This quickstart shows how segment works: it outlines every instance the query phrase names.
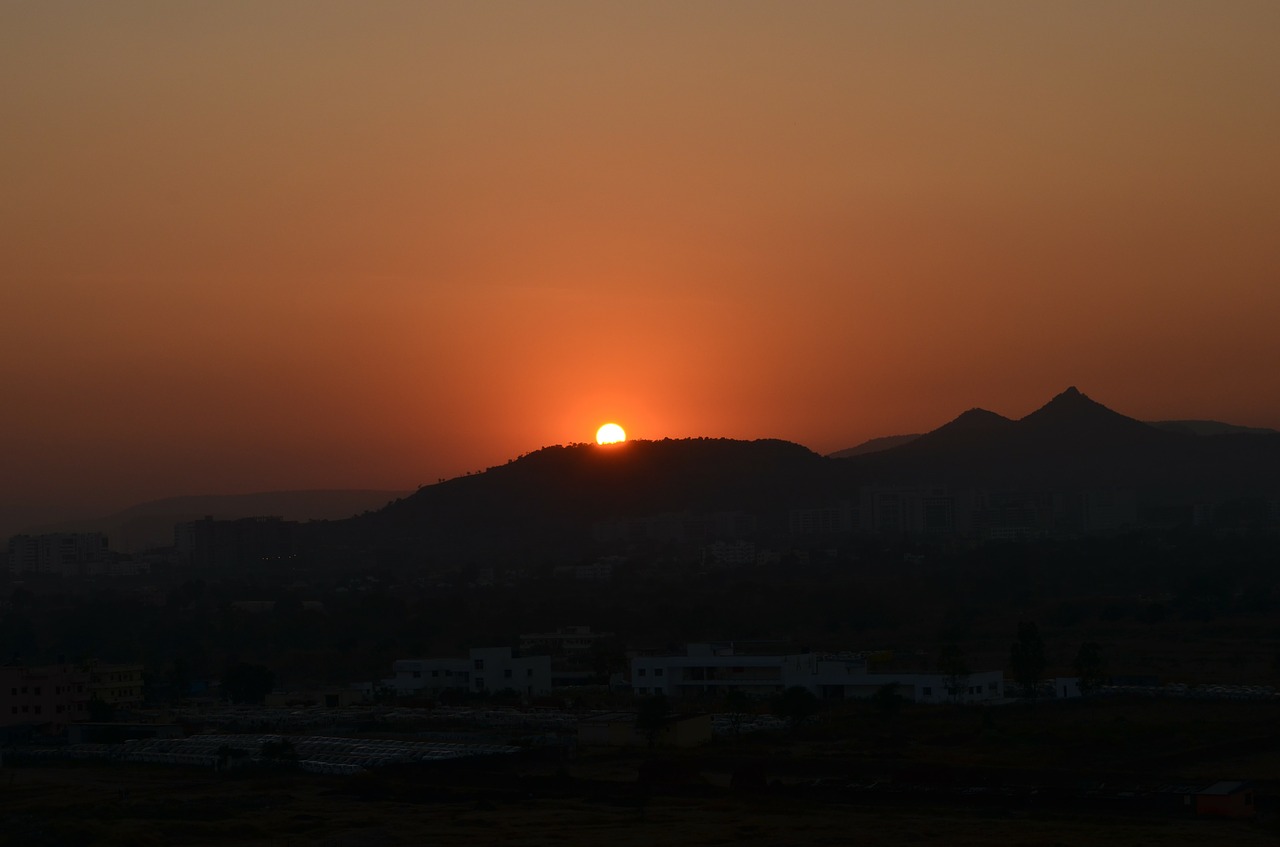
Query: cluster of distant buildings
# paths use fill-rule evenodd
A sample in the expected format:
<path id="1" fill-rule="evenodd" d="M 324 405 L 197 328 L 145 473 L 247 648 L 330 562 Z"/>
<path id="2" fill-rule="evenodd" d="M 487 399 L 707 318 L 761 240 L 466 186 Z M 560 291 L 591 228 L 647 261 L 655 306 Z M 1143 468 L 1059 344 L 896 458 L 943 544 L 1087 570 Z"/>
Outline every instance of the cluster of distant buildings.
<path id="1" fill-rule="evenodd" d="M 957 536 L 1009 540 L 1061 535 L 1098 535 L 1111 533 L 1138 523 L 1138 504 L 1133 491 L 1001 491 L 921 485 L 863 487 L 846 499 L 791 509 L 785 517 L 788 535 L 801 539 L 840 535 Z M 768 563 L 778 554 L 755 546 L 760 527 L 759 517 L 739 510 L 704 513 L 678 512 L 622 517 L 594 523 L 591 533 L 599 544 L 649 542 L 699 544 L 705 565 L 734 566 Z M 201 570 L 288 559 L 296 552 L 300 523 L 268 516 L 223 520 L 210 517 L 174 524 L 172 558 L 176 563 Z M 14 536 L 9 540 L 7 562 L 11 574 L 53 574 L 65 576 L 126 575 L 145 568 L 147 562 L 110 552 L 105 535 L 96 531 Z M 606 557 L 591 564 L 561 566 L 556 576 L 604 582 L 612 577 L 619 559 Z M 1279 502 L 1271 510 L 1280 516 Z"/>
<path id="2" fill-rule="evenodd" d="M 874 669 L 870 655 L 770 652 L 739 649 L 734 642 L 688 644 L 683 653 L 647 651 L 630 659 L 629 686 L 637 696 L 664 696 L 670 698 L 716 698 L 735 691 L 754 698 L 772 698 L 793 687 L 803 688 L 821 700 L 859 700 L 887 691 L 914 703 L 985 702 L 1005 699 L 1004 672 L 993 670 L 960 674 L 892 672 Z M 600 635 L 584 627 L 571 627 L 544 636 L 522 636 L 522 647 L 536 649 L 552 638 L 561 641 L 561 650 L 518 654 L 509 647 L 471 648 L 466 657 L 397 660 L 393 665 L 393 676 L 364 686 L 370 696 L 380 690 L 401 697 L 436 699 L 446 691 L 480 694 L 508 691 L 527 699 L 543 697 L 590 682 L 590 671 L 563 669 L 549 653 L 589 649 Z"/>
<path id="3" fill-rule="evenodd" d="M 18 535 L 10 538 L 8 546 L 8 569 L 11 574 L 47 574 L 65 576 L 93 576 L 112 573 L 120 558 L 109 550 L 107 536 L 96 532 L 74 533 L 67 532 L 36 535 Z"/>
<path id="4" fill-rule="evenodd" d="M 231 568 L 249 563 L 288 559 L 294 555 L 298 523 L 277 517 L 258 517 L 224 520 L 207 517 L 202 519 L 175 523 L 173 533 L 172 561 L 197 569 Z M 101 532 L 57 532 L 13 535 L 8 541 L 6 563 L 11 575 L 50 575 L 68 577 L 99 576 L 131 576 L 147 570 L 152 562 L 144 557 L 124 555 L 110 549 L 107 535 Z"/>
<path id="5" fill-rule="evenodd" d="M 143 666 L 139 664 L 103 664 L 92 662 L 84 664 L 62 663 L 50 666 L 32 667 L 21 665 L 0 665 L 0 726 L 31 725 L 52 725 L 55 729 L 73 723 L 90 719 L 90 704 L 96 701 L 109 710 L 137 708 L 144 704 Z"/>
<path id="6" fill-rule="evenodd" d="M 1111 533 L 1138 521 L 1137 501 L 1133 492 L 1117 490 L 1077 491 L 996 491 L 977 489 L 955 489 L 938 486 L 884 486 L 862 488 L 857 497 L 820 508 L 791 510 L 790 530 L 793 535 L 841 533 L 896 535 L 957 535 L 993 539 L 1014 539 L 1056 535 L 1095 535 Z"/>
<path id="7" fill-rule="evenodd" d="M 868 654 L 848 654 L 739 652 L 733 642 L 689 644 L 683 654 L 658 654 L 637 656 L 631 660 L 631 686 L 637 695 L 662 695 L 668 697 L 717 697 L 734 690 L 753 697 L 771 697 L 798 686 L 822 700 L 865 699 L 887 691 L 915 703 L 974 702 L 1002 700 L 1005 696 L 1004 672 L 996 670 L 960 674 L 887 672 L 874 670 Z"/>
<path id="8" fill-rule="evenodd" d="M 992 539 L 1017 539 L 1061 535 L 1100 535 L 1114 532 L 1138 522 L 1138 504 L 1134 492 L 1125 490 L 1065 491 L 1007 491 L 927 485 L 865 486 L 845 499 L 789 510 L 786 527 L 791 536 L 870 535 L 958 536 Z M 718 543 L 715 558 L 726 564 L 749 564 L 755 551 L 732 548 L 732 544 L 757 535 L 758 519 L 746 512 L 724 511 L 705 514 L 668 513 L 620 518 L 596 523 L 593 534 L 598 542 L 619 542 Z"/>
<path id="9" fill-rule="evenodd" d="M 824 700 L 848 700 L 870 697 L 887 690 L 913 703 L 993 702 L 1006 697 L 1002 671 L 991 670 L 953 676 L 937 673 L 905 673 L 877 670 L 870 655 L 773 652 L 727 642 L 690 644 L 681 652 L 644 651 L 630 659 L 629 688 L 638 696 L 713 699 L 734 691 L 756 698 L 770 698 L 797 686 Z M 576 626 L 521 636 L 519 650 L 510 646 L 470 648 L 465 656 L 396 660 L 389 677 L 309 699 L 296 691 L 271 695 L 278 706 L 296 702 L 342 705 L 383 696 L 438 701 L 447 693 L 476 695 L 506 693 L 527 701 L 580 689 L 599 680 L 594 670 L 584 667 L 595 650 L 613 635 Z M 139 664 L 63 663 L 47 667 L 0 666 L 0 725 L 31 724 L 63 725 L 88 720 L 91 700 L 113 709 L 135 709 L 143 704 L 143 667 Z M 625 690 L 629 681 L 619 672 L 608 685 Z"/>

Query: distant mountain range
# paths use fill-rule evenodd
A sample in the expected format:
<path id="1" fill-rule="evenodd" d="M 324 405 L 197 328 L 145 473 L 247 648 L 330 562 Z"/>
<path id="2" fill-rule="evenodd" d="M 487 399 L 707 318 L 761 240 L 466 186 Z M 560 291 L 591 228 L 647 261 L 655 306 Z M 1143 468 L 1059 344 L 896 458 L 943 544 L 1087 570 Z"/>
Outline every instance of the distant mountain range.
<path id="1" fill-rule="evenodd" d="M 1182 509 L 1232 498 L 1280 496 L 1280 432 L 1251 430 L 1213 422 L 1165 422 L 1150 424 L 1116 413 L 1071 387 L 1018 421 L 981 409 L 971 409 L 932 432 L 875 442 L 826 458 L 791 442 L 706 439 L 635 441 L 604 448 L 593 445 L 545 448 L 479 474 L 432 485 L 355 522 L 353 529 L 419 549 L 551 549 L 569 539 L 585 539 L 604 524 L 631 541 L 679 535 L 685 521 L 684 539 L 701 532 L 714 536 L 718 513 L 751 515 L 760 531 L 786 533 L 789 513 L 858 501 L 864 491 L 916 486 L 952 491 L 1035 492 L 1060 498 L 1121 491 L 1143 509 Z"/>
<path id="2" fill-rule="evenodd" d="M 268 515 L 315 522 L 306 533 L 316 549 L 379 549 L 394 561 L 479 560 L 493 555 L 567 559 L 613 544 L 648 546 L 747 536 L 784 536 L 793 531 L 797 513 L 831 516 L 862 508 L 861 527 L 875 509 L 868 496 L 941 497 L 943 514 L 999 509 L 1041 509 L 1033 503 L 1102 501 L 1135 503 L 1132 514 L 1186 517 L 1208 504 L 1261 497 L 1264 512 L 1280 501 L 1280 433 L 1210 421 L 1142 422 L 1115 412 L 1072 387 L 1017 421 L 984 409 L 970 409 L 932 432 L 874 440 L 828 457 L 782 440 L 687 439 L 547 447 L 479 473 L 449 480 L 414 491 L 294 491 L 232 496 L 177 497 L 141 504 L 99 521 L 45 528 L 106 531 L 114 549 L 128 551 L 171 542 L 173 524 L 206 516 L 223 519 Z"/>
<path id="3" fill-rule="evenodd" d="M 1280 430 L 1242 426 L 1211 420 L 1169 420 L 1145 422 L 1150 426 L 1164 431 L 1203 436 L 1247 434 L 1254 435 L 1280 435 Z M 848 448 L 828 454 L 829 458 L 848 458 L 891 449 L 921 438 L 921 433 L 878 437 Z M 974 408 L 969 414 L 993 416 L 1002 420 L 1008 420 L 997 414 Z M 1073 388 L 1070 391 L 1079 391 Z"/>
<path id="4" fill-rule="evenodd" d="M 1119 414 L 1094 401 L 1073 387 L 1054 397 L 1048 404 L 1016 421 L 989 411 L 974 408 L 939 428 L 893 448 L 839 461 L 853 463 L 859 477 L 879 483 L 927 483 L 1009 489 L 1077 490 L 1122 488 L 1161 498 L 1187 501 L 1228 496 L 1248 496 L 1280 488 L 1280 432 L 1252 431 L 1216 423 L 1188 427 L 1185 422 L 1150 424 Z"/>
<path id="5" fill-rule="evenodd" d="M 344 519 L 371 510 L 382 508 L 392 501 L 407 495 L 408 491 L 362 490 L 300 490 L 228 495 L 199 495 L 171 497 L 142 503 L 97 520 L 67 522 L 33 528 L 31 533 L 60 532 L 104 532 L 107 536 L 113 550 L 133 552 L 150 547 L 172 544 L 174 524 L 207 517 L 224 520 L 258 516 L 276 516 L 295 521 Z"/>

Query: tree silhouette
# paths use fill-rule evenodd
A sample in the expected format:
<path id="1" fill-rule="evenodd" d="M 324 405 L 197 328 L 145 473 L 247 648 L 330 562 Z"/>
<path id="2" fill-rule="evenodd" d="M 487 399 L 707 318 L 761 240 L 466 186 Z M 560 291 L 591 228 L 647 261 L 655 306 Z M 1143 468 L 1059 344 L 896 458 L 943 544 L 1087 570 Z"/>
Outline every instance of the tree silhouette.
<path id="1" fill-rule="evenodd" d="M 1097 690 L 1106 681 L 1105 666 L 1100 646 L 1094 642 L 1086 642 L 1080 645 L 1075 661 L 1075 666 L 1078 676 L 1078 685 L 1082 694 L 1087 695 Z"/>
<path id="2" fill-rule="evenodd" d="M 897 682 L 891 682 L 880 686 L 874 695 L 870 698 L 877 711 L 885 718 L 890 718 L 900 710 L 903 702 L 903 697 L 897 692 Z"/>
<path id="3" fill-rule="evenodd" d="M 1046 664 L 1044 645 L 1037 626 L 1034 622 L 1021 622 L 1018 626 L 1018 639 L 1010 648 L 1010 664 L 1015 681 L 1021 686 L 1024 698 L 1034 698 Z"/>
<path id="4" fill-rule="evenodd" d="M 971 672 L 962 650 L 956 642 L 950 642 L 941 649 L 938 665 L 945 678 L 948 692 L 954 702 L 958 702 L 962 697 L 963 691 L 967 686 L 968 678 Z"/>
<path id="5" fill-rule="evenodd" d="M 642 700 L 640 704 L 635 723 L 636 729 L 644 735 L 649 747 L 654 747 L 659 733 L 666 724 L 672 708 L 664 695 L 659 694 Z"/>
<path id="6" fill-rule="evenodd" d="M 274 674 L 268 667 L 241 662 L 225 672 L 222 679 L 222 688 L 225 695 L 234 703 L 262 703 L 274 685 Z"/>
<path id="7" fill-rule="evenodd" d="M 723 707 L 728 717 L 731 733 L 735 736 L 740 734 L 742 725 L 750 707 L 750 698 L 740 690 L 734 689 L 726 693 L 723 700 Z"/>
<path id="8" fill-rule="evenodd" d="M 88 700 L 88 713 L 90 721 L 99 722 L 106 722 L 110 721 L 114 718 L 115 710 L 114 706 L 102 700 L 95 694 Z"/>
<path id="9" fill-rule="evenodd" d="M 816 696 L 806 688 L 799 686 L 792 686 L 782 693 L 774 705 L 774 714 L 788 722 L 791 728 L 795 730 L 817 711 L 818 703 Z"/>

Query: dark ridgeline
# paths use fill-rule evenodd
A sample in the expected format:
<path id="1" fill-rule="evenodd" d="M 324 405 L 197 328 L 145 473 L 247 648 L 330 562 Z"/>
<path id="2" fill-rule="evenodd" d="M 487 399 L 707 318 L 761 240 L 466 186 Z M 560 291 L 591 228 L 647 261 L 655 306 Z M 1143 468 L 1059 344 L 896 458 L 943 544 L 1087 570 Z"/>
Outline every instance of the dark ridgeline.
<path id="1" fill-rule="evenodd" d="M 1147 423 L 1114 412 L 1072 387 L 1053 398 L 1048 404 L 1016 421 L 982 409 L 972 409 L 951 422 L 904 445 L 854 459 L 860 476 L 878 482 L 921 482 L 984 487 L 1035 487 L 1051 490 L 1118 487 L 1188 502 L 1204 502 L 1223 497 L 1275 494 L 1280 487 L 1280 434 L 1262 429 L 1236 433 L 1234 428 L 1216 424 L 1223 434 L 1199 435 Z"/>
<path id="2" fill-rule="evenodd" d="M 1277 434 L 1276 430 L 1266 428 L 1239 426 L 1211 420 L 1170 420 L 1149 422 L 1151 426 L 1168 431 L 1194 435 L 1234 435 L 1239 434 L 1270 435 Z"/>
<path id="3" fill-rule="evenodd" d="M 1193 507 L 1236 499 L 1280 496 L 1280 433 L 1245 431 L 1223 425 L 1193 429 L 1148 424 L 1116 413 L 1071 387 L 1029 415 L 1015 421 L 983 409 L 971 409 L 938 429 L 892 447 L 842 458 L 825 458 L 799 445 L 777 440 L 692 439 L 630 442 L 605 448 L 592 444 L 545 448 L 486 471 L 430 486 L 348 526 L 354 533 L 411 550 L 494 552 L 511 549 L 569 551 L 580 547 L 574 539 L 589 539 L 597 522 L 675 513 L 694 515 L 734 512 L 752 516 L 758 535 L 785 534 L 790 509 L 819 507 L 842 500 L 856 500 L 860 489 L 879 486 L 944 486 L 954 490 L 1055 493 L 1124 491 L 1134 496 L 1139 521 L 1187 520 Z"/>
<path id="4" fill-rule="evenodd" d="M 122 552 L 133 552 L 174 543 L 175 525 L 210 518 L 219 521 L 232 521 L 265 516 L 275 516 L 288 521 L 321 521 L 338 520 L 366 511 L 379 508 L 408 493 L 404 491 L 351 489 L 319 490 L 305 490 L 257 492 L 248 494 L 175 496 L 141 503 L 99 519 L 70 521 L 31 527 L 31 534 L 70 532 L 99 532 L 109 537 L 113 549 Z"/>
<path id="5" fill-rule="evenodd" d="M 877 482 L 915 483 L 928 482 L 960 486 L 1062 489 L 1071 490 L 1083 487 L 1141 486 L 1165 462 L 1192 447 L 1193 438 L 1163 431 L 1115 412 L 1095 402 L 1073 387 L 1054 397 L 1048 404 L 1016 421 L 982 409 L 971 409 L 947 424 L 900 447 L 868 456 L 859 463 L 866 474 Z"/>
<path id="6" fill-rule="evenodd" d="M 908 443 L 920 437 L 919 433 L 902 435 L 886 436 L 871 439 L 856 446 L 829 454 L 830 458 L 843 459 L 883 451 Z"/>
<path id="7" fill-rule="evenodd" d="M 780 440 L 672 439 L 657 441 L 637 440 L 605 447 L 592 444 L 547 447 L 482 472 L 429 486 L 358 521 L 369 533 L 448 546 L 463 542 L 478 551 L 513 546 L 529 547 L 544 544 L 557 549 L 590 532 L 595 522 L 664 513 L 743 512 L 785 522 L 787 504 L 808 498 L 821 498 L 838 490 L 838 474 L 832 462 L 800 445 Z"/>

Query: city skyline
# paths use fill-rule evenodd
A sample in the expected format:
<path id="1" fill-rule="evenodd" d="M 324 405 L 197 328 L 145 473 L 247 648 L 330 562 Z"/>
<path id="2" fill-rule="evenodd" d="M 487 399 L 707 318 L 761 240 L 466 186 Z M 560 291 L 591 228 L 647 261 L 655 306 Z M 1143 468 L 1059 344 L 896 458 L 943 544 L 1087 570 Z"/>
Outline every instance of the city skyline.
<path id="1" fill-rule="evenodd" d="M 780 437 L 828 454 L 871 438 L 933 429 L 973 405 L 1019 418 L 1071 384 L 1118 412 L 1144 420 L 1204 418 L 1279 428 L 1280 340 L 1272 327 L 1280 308 L 1280 103 L 1273 95 L 1280 7 L 1264 3 L 1079 4 L 1048 9 L 1003 2 L 945 4 L 431 4 L 427 3 L 12 4 L 0 9 L 0 67 L 13 84 L 0 93 L 11 130 L 0 140 L 4 253 L 0 509 L 17 521 L 96 516 L 159 496 L 316 488 L 406 488 L 490 466 L 545 445 L 592 440 L 598 425 L 616 420 L 632 438 Z"/>

